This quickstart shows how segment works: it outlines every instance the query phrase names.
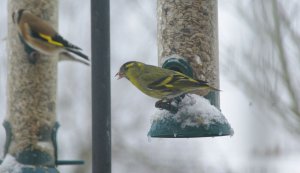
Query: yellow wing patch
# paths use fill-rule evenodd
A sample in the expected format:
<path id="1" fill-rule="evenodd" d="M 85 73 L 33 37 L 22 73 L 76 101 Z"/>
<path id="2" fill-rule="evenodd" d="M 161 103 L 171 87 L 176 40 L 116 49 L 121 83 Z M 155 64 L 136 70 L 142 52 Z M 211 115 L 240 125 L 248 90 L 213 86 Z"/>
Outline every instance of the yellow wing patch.
<path id="1" fill-rule="evenodd" d="M 174 86 L 175 85 L 167 84 L 163 86 L 165 86 L 165 87 L 169 88 L 173 88 Z"/>
<path id="2" fill-rule="evenodd" d="M 170 76 L 168 77 L 167 77 L 162 81 L 158 84 L 156 85 L 159 86 L 165 86 L 170 88 L 174 86 L 170 84 L 167 84 L 174 78 Z M 167 86 L 168 85 L 170 86 Z"/>
<path id="3" fill-rule="evenodd" d="M 41 33 L 39 33 L 39 36 L 45 39 L 50 43 L 54 45 L 63 47 L 64 45 L 62 43 L 52 40 L 53 39 L 49 36 Z"/>

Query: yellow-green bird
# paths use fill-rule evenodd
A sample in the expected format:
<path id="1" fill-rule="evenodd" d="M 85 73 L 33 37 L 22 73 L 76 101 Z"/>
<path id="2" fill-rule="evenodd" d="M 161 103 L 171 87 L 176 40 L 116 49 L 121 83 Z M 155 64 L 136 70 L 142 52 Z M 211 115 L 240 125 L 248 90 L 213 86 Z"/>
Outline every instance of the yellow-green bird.
<path id="1" fill-rule="evenodd" d="M 197 91 L 205 91 L 203 90 L 209 91 L 213 90 L 220 91 L 213 87 L 209 86 L 207 82 L 199 80 L 194 79 L 183 74 L 179 72 L 155 66 L 145 64 L 140 62 L 135 61 L 131 61 L 127 62 L 121 66 L 119 71 L 115 76 L 119 75 L 119 79 L 126 77 L 131 83 L 148 96 L 163 100 L 169 100 L 180 95 Z"/>

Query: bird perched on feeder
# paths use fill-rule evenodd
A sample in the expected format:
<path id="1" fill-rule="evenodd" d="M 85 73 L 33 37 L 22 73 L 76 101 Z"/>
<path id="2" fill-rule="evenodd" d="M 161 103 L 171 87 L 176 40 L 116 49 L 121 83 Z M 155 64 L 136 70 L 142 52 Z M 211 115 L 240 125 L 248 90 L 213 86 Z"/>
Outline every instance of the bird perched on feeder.
<path id="1" fill-rule="evenodd" d="M 70 43 L 57 33 L 54 28 L 45 21 L 38 17 L 34 15 L 29 11 L 24 9 L 20 9 L 12 13 L 13 22 L 17 25 L 20 38 L 23 43 L 27 46 L 36 51 L 46 55 L 61 55 L 65 56 L 64 59 L 68 59 L 78 61 L 88 65 L 89 58 L 79 51 L 82 49 Z M 71 55 L 69 52 L 73 53 L 82 58 L 78 59 Z"/>
<path id="2" fill-rule="evenodd" d="M 219 91 L 219 90 L 209 85 L 204 81 L 194 79 L 183 74 L 179 72 L 155 66 L 145 64 L 140 62 L 135 61 L 131 61 L 126 63 L 121 66 L 119 71 L 116 75 L 118 75 L 120 79 L 124 77 L 126 78 L 134 85 L 140 90 L 147 95 L 158 99 L 165 100 L 169 101 L 178 96 L 196 91 L 202 90 L 202 91 L 206 90 L 207 92 L 212 90 Z"/>

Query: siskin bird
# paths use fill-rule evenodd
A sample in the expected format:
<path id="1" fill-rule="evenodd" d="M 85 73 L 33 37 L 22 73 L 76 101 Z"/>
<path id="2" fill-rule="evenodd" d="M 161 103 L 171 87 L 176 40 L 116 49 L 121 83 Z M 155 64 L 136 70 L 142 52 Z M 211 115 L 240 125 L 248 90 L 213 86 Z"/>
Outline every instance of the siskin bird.
<path id="1" fill-rule="evenodd" d="M 66 56 L 62 59 L 68 59 L 72 60 L 79 61 L 88 65 L 89 58 L 79 51 L 82 49 L 70 43 L 57 33 L 54 28 L 45 21 L 29 12 L 28 10 L 21 9 L 13 12 L 12 16 L 14 24 L 16 24 L 18 28 L 18 31 L 21 41 L 34 50 L 43 54 L 48 55 L 61 55 Z M 73 53 L 81 57 L 83 59 L 78 59 L 71 55 L 69 52 Z"/>
<path id="2" fill-rule="evenodd" d="M 145 64 L 140 62 L 135 61 L 131 61 L 126 63 L 121 66 L 119 71 L 116 75 L 118 75 L 120 79 L 124 77 L 126 78 L 134 85 L 145 94 L 152 97 L 163 100 L 170 100 L 174 98 L 183 94 L 190 93 L 196 91 L 205 91 L 203 90 L 209 91 L 213 90 L 220 91 L 213 87 L 209 86 L 207 82 L 199 80 L 194 79 L 183 74 L 179 72 L 155 66 Z"/>

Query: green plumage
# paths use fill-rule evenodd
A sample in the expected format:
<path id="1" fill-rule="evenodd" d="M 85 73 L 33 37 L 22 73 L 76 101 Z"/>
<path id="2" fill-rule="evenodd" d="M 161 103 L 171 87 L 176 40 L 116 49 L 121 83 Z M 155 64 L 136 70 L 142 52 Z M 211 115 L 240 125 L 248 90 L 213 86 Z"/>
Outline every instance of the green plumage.
<path id="1" fill-rule="evenodd" d="M 196 80 L 176 71 L 170 70 L 155 66 L 149 65 L 139 62 L 134 61 L 130 61 L 122 65 L 118 74 L 119 74 L 120 78 L 125 77 L 134 85 L 140 90 L 147 95 L 159 99 L 169 99 L 188 93 L 200 90 L 208 90 L 206 91 L 214 90 L 218 90 L 208 85 L 206 81 Z"/>

